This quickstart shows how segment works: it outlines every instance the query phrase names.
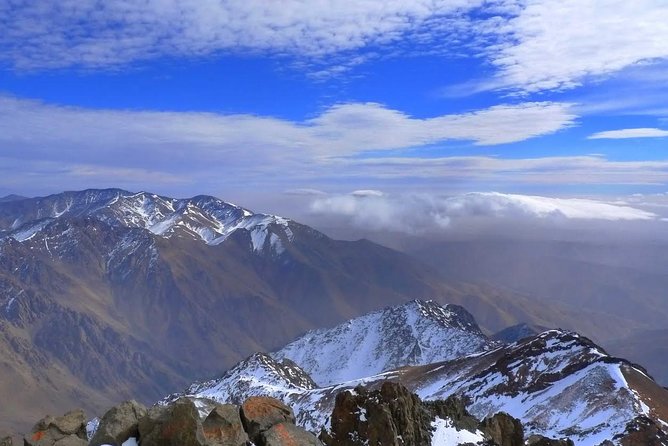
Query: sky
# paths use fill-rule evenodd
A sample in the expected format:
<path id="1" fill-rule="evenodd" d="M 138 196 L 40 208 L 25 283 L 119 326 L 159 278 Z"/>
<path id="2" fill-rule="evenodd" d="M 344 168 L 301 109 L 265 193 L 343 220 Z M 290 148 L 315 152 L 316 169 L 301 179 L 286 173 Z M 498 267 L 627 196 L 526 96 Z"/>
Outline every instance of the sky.
<path id="1" fill-rule="evenodd" d="M 0 5 L 0 194 L 43 195 L 66 190 L 109 187 L 150 191 L 178 197 L 207 193 L 251 207 L 286 214 L 302 209 L 326 214 L 340 208 L 344 214 L 361 199 L 397 204 L 402 196 L 423 204 L 438 198 L 477 191 L 573 198 L 594 197 L 608 202 L 642 196 L 663 197 L 668 187 L 668 3 L 664 0 L 271 0 L 43 0 L 5 0 Z"/>

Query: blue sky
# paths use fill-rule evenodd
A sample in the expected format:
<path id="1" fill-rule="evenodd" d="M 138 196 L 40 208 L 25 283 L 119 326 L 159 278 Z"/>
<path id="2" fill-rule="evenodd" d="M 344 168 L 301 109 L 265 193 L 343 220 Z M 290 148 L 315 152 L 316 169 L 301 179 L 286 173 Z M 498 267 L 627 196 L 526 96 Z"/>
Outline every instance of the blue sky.
<path id="1" fill-rule="evenodd" d="M 452 193 L 493 190 L 502 192 L 562 196 L 614 196 L 668 191 L 668 4 L 662 0 L 451 0 L 375 1 L 153 0 L 144 2 L 73 0 L 35 2 L 18 0 L 0 3 L 0 194 L 36 195 L 90 187 L 119 187 L 181 196 L 210 193 L 251 206 L 279 207 L 296 196 L 346 193 L 364 188 L 397 194 Z"/>

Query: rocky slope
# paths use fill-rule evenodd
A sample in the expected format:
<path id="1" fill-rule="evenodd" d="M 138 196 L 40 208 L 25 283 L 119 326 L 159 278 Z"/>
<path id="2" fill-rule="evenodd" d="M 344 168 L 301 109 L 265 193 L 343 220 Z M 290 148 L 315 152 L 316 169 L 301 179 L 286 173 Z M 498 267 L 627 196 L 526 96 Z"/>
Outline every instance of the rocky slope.
<path id="1" fill-rule="evenodd" d="M 551 330 L 515 343 L 453 359 L 419 366 L 407 366 L 355 380 L 317 388 L 306 371 L 288 360 L 278 361 L 267 355 L 256 355 L 241 363 L 218 379 L 193 385 L 184 393 L 191 396 L 211 398 L 218 401 L 239 402 L 251 395 L 271 395 L 294 407 L 298 423 L 313 432 L 334 427 L 329 416 L 336 402 L 336 395 L 345 390 L 353 391 L 359 383 L 377 389 L 386 381 L 400 382 L 424 400 L 437 401 L 456 396 L 465 398 L 467 411 L 481 420 L 502 410 L 523 422 L 526 436 L 539 435 L 554 438 L 568 437 L 578 445 L 596 446 L 607 440 L 616 442 L 633 430 L 632 425 L 646 418 L 660 430 L 668 427 L 668 392 L 653 381 L 643 369 L 624 360 L 612 357 L 588 339 L 569 331 Z M 355 357 L 358 344 L 349 342 L 342 336 L 351 357 Z M 304 354 L 301 360 L 317 360 L 317 349 L 313 349 L 311 358 Z M 381 349 L 375 357 L 387 358 Z M 441 345 L 446 352 L 450 346 L 446 343 Z M 326 364 L 329 358 L 320 357 Z M 450 327 L 442 327 L 445 333 Z"/>

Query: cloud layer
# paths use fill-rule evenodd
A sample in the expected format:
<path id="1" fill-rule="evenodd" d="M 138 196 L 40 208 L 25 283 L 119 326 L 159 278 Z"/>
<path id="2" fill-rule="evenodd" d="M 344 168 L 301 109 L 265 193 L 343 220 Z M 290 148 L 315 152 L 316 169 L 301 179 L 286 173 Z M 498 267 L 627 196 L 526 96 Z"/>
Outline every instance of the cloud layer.
<path id="1" fill-rule="evenodd" d="M 611 161 L 602 156 L 548 156 L 532 158 L 517 157 L 504 146 L 499 146 L 499 156 L 431 156 L 431 146 L 450 141 L 483 145 L 500 145 L 554 133 L 575 124 L 576 117 L 567 103 L 535 102 L 495 106 L 472 112 L 419 119 L 375 103 L 340 104 L 326 109 L 318 116 L 302 121 L 292 121 L 259 115 L 110 110 L 69 107 L 0 96 L 0 172 L 0 187 L 14 191 L 34 191 L 37 185 L 51 184 L 54 189 L 116 185 L 134 189 L 160 186 L 169 193 L 176 185 L 197 192 L 227 185 L 253 184 L 265 187 L 287 189 L 330 189 L 344 183 L 353 188 L 365 189 L 377 182 L 396 183 L 415 181 L 433 185 L 467 183 L 477 188 L 498 188 L 510 184 L 666 184 L 668 180 L 668 161 Z"/>
<path id="2" fill-rule="evenodd" d="M 657 214 L 624 204 L 577 198 L 560 198 L 494 193 L 470 193 L 454 196 L 441 196 L 433 194 L 412 194 L 390 195 L 379 193 L 359 195 L 355 193 L 316 198 L 312 201 L 311 210 L 316 215 L 342 218 L 349 224 L 368 230 L 379 230 L 394 231 L 412 234 L 428 232 L 436 233 L 452 226 L 465 226 L 476 220 L 490 222 L 496 220 L 528 222 L 532 220 L 541 220 L 553 222 L 572 220 L 633 221 L 655 221 L 660 218 Z"/>

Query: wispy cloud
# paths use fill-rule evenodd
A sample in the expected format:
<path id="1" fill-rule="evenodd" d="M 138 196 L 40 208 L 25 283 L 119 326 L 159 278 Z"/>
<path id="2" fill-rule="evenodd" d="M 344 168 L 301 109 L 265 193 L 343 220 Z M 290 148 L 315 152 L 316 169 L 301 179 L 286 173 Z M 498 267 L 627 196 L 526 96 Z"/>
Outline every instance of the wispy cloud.
<path id="1" fill-rule="evenodd" d="M 589 136 L 588 139 L 618 139 L 641 138 L 647 138 L 668 137 L 668 130 L 664 130 L 656 128 L 631 128 L 629 129 L 623 129 L 599 132 Z"/>

